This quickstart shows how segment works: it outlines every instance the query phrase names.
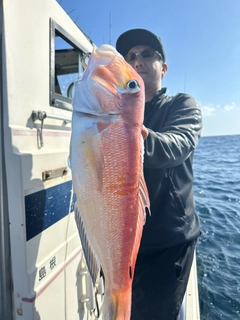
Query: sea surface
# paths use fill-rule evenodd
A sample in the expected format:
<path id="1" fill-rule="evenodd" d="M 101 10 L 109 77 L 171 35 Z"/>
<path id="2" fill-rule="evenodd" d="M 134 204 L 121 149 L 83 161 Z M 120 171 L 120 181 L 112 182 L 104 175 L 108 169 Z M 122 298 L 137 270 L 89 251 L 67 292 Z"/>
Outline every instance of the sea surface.
<path id="1" fill-rule="evenodd" d="M 202 234 L 199 240 L 197 248 L 198 285 L 200 302 L 201 320 L 234 320 L 240 319 L 240 135 L 226 136 L 202 137 L 195 152 L 194 167 L 195 182 L 194 187 L 196 203 L 196 210 L 200 217 Z"/>

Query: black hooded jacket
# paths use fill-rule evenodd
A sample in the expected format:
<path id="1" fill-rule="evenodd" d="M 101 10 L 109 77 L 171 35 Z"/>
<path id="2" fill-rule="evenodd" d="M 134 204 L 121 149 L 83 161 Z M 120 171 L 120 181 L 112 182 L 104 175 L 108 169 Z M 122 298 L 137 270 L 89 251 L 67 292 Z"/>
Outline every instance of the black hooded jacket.
<path id="1" fill-rule="evenodd" d="M 146 103 L 145 108 L 144 124 L 149 130 L 149 135 L 145 141 L 144 170 L 144 174 L 149 193 L 150 201 L 151 216 L 147 215 L 147 220 L 144 229 L 139 253 L 148 253 L 157 251 L 172 246 L 187 242 L 197 238 L 200 233 L 200 226 L 199 219 L 195 211 L 195 206 L 193 192 L 193 170 L 192 166 L 194 150 L 197 146 L 202 127 L 202 122 L 201 111 L 195 99 L 189 95 L 180 93 L 173 97 L 165 96 L 166 87 L 157 92 L 151 101 Z"/>

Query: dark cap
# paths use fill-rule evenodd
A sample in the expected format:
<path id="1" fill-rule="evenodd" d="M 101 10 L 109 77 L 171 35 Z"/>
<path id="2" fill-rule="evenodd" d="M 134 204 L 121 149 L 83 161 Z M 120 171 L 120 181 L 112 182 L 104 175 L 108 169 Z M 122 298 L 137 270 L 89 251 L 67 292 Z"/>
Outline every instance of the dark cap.
<path id="1" fill-rule="evenodd" d="M 162 42 L 160 38 L 158 37 L 153 33 L 145 29 L 131 29 L 121 34 L 117 40 L 116 45 L 116 49 L 121 55 L 125 57 L 131 48 L 138 45 L 145 45 L 150 47 L 154 49 L 162 55 L 164 63 L 166 60 L 166 56 Z"/>

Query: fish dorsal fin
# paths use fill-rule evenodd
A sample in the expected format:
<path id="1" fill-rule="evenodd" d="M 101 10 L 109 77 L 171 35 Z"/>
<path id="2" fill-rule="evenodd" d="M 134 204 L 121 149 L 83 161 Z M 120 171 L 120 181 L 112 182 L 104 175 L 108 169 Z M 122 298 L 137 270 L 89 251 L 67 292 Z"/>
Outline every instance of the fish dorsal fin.
<path id="1" fill-rule="evenodd" d="M 135 256 L 136 258 L 138 252 L 142 234 L 142 230 L 144 225 L 146 221 L 146 208 L 148 212 L 150 215 L 150 202 L 147 188 L 143 174 L 142 172 L 141 174 L 139 186 L 139 207 L 140 213 L 138 216 L 136 232 L 135 243 L 133 247 L 136 248 L 133 250 L 129 269 L 129 274 L 130 278 L 133 278 L 134 274 L 135 264 L 136 261 Z"/>
<path id="2" fill-rule="evenodd" d="M 80 213 L 80 212 L 77 206 L 75 204 L 75 218 L 80 238 L 82 246 L 83 251 L 88 269 L 92 279 L 94 286 L 95 284 L 100 272 L 100 265 L 98 260 L 88 239 Z"/>

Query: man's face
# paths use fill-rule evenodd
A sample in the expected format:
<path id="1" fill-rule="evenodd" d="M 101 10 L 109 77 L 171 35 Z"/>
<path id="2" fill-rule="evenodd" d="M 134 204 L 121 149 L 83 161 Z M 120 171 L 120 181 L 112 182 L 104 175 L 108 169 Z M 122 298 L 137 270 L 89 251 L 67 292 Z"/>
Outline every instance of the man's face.
<path id="1" fill-rule="evenodd" d="M 167 70 L 167 65 L 161 61 L 158 54 L 157 54 L 152 58 L 148 59 L 144 59 L 138 54 L 136 60 L 130 62 L 130 64 L 142 78 L 144 82 L 146 90 L 147 89 L 153 87 L 160 86 L 159 89 L 161 88 L 161 79 L 165 74 Z M 131 48 L 128 53 L 132 52 L 134 53 L 139 53 L 146 49 L 149 49 L 150 47 L 143 45 L 139 45 Z"/>

